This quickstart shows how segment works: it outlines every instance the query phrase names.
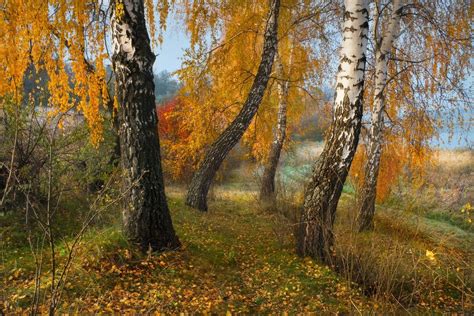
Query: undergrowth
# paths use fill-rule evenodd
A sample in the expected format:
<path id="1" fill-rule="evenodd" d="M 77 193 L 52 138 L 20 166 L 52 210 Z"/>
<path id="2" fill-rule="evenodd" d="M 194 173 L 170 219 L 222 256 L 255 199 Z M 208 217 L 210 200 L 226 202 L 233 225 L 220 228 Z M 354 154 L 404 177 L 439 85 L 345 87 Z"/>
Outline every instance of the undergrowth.
<path id="1" fill-rule="evenodd" d="M 175 227 L 184 247 L 180 251 L 142 254 L 126 241 L 120 231 L 120 217 L 116 209 L 108 210 L 103 218 L 113 224 L 105 225 L 100 222 L 85 233 L 75 255 L 58 311 L 64 313 L 111 312 L 216 312 L 272 313 L 285 311 L 293 313 L 314 311 L 335 313 L 384 312 L 397 312 L 472 311 L 472 256 L 467 245 L 460 247 L 456 239 L 442 241 L 423 226 L 404 220 L 398 213 L 385 210 L 378 212 L 375 232 L 357 234 L 352 230 L 353 216 L 351 206 L 353 197 L 343 194 L 336 224 L 336 264 L 331 268 L 307 258 L 298 258 L 295 253 L 292 232 L 297 209 L 294 203 L 285 204 L 286 214 L 260 208 L 253 193 L 234 192 L 231 188 L 217 188 L 208 213 L 201 213 L 184 206 L 181 189 L 168 189 L 169 201 Z M 2 310 L 11 313 L 27 312 L 29 308 L 34 286 L 34 264 L 28 249 L 20 246 L 21 232 L 15 232 L 15 242 L 2 244 L 2 268 L 5 282 L 2 292 Z M 65 238 L 58 242 L 60 261 L 65 259 L 67 244 L 71 241 Z M 48 261 L 44 260 L 43 291 L 48 285 Z M 2 241 L 11 229 L 2 224 Z M 47 312 L 47 302 L 43 301 L 39 311 Z M 461 235 L 466 239 L 473 235 Z"/>
<path id="2" fill-rule="evenodd" d="M 168 192 L 171 197 L 169 201 L 175 226 L 183 246 L 181 250 L 159 254 L 152 253 L 144 254 L 135 251 L 122 236 L 119 223 L 107 226 L 92 226 L 84 236 L 78 248 L 65 285 L 65 290 L 58 308 L 58 313 L 121 312 L 209 312 L 224 313 L 228 311 L 252 313 L 321 311 L 326 312 L 354 312 L 373 308 L 374 303 L 327 267 L 316 263 L 311 260 L 298 258 L 294 253 L 290 222 L 280 215 L 264 212 L 257 207 L 254 198 L 248 194 L 237 194 L 227 191 L 224 199 L 219 193 L 206 215 L 185 207 L 180 192 Z M 1 264 L 9 286 L 3 286 L 3 310 L 9 313 L 20 313 L 28 311 L 32 299 L 34 284 L 34 267 L 28 249 L 21 249 L 21 259 L 17 256 L 4 257 Z M 42 290 L 47 291 L 49 263 L 46 259 L 43 263 Z M 65 239 L 58 243 L 59 263 L 65 260 L 65 249 L 70 240 Z M 17 246 L 11 242 L 2 253 L 12 253 Z M 47 301 L 42 301 L 40 312 L 47 312 Z M 109 211 L 118 217 L 114 210 Z"/>

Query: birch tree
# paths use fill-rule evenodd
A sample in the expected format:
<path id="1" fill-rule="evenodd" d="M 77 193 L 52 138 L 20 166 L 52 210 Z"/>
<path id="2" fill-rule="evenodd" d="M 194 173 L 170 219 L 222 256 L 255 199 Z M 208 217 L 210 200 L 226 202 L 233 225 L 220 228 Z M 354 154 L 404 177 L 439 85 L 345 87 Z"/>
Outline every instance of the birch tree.
<path id="1" fill-rule="evenodd" d="M 283 65 L 277 53 L 276 62 L 275 60 L 276 68 L 276 74 L 280 80 L 277 82 L 278 94 L 278 107 L 276 128 L 273 142 L 272 143 L 268 158 L 264 165 L 264 169 L 260 192 L 260 200 L 266 203 L 273 203 L 275 198 L 275 178 L 277 169 L 284 143 L 286 138 L 287 126 L 287 108 L 288 104 L 289 82 L 288 80 L 282 81 L 284 77 L 289 78 L 289 73 L 291 70 L 293 54 L 290 51 L 290 59 L 288 67 L 288 76 L 285 76 Z"/>
<path id="2" fill-rule="evenodd" d="M 118 0 L 112 3 L 112 29 L 113 51 L 112 59 L 114 72 L 116 77 L 116 94 L 119 105 L 119 116 L 122 164 L 124 169 L 126 187 L 131 187 L 124 211 L 124 231 L 130 240 L 137 243 L 144 250 L 150 249 L 155 250 L 174 249 L 180 245 L 173 228 L 165 195 L 161 164 L 159 139 L 157 132 L 157 120 L 153 76 L 153 64 L 155 60 L 155 56 L 151 49 L 146 25 L 143 1 L 125 0 Z"/>
<path id="3" fill-rule="evenodd" d="M 374 21 L 374 62 L 373 79 L 369 83 L 371 95 L 372 107 L 367 109 L 371 116 L 365 144 L 365 162 L 353 170 L 351 174 L 362 174 L 361 178 L 354 177 L 360 191 L 360 197 L 358 213 L 358 225 L 360 231 L 373 229 L 374 224 L 375 200 L 382 201 L 390 192 L 390 187 L 407 169 L 410 176 L 409 183 L 422 183 L 425 170 L 433 155 L 433 139 L 441 129 L 454 130 L 455 126 L 468 129 L 470 123 L 465 121 L 466 113 L 472 112 L 472 97 L 464 81 L 470 70 L 470 59 L 472 55 L 472 29 L 468 21 L 472 19 L 472 4 L 462 1 L 442 0 L 405 2 L 407 1 L 376 1 Z M 361 147 L 362 157 L 364 152 Z"/>
<path id="4" fill-rule="evenodd" d="M 234 120 L 217 139 L 210 147 L 206 154 L 204 159 L 192 178 L 186 198 L 186 204 L 202 211 L 207 211 L 207 195 L 211 184 L 217 172 L 223 161 L 232 148 L 236 145 L 250 124 L 258 109 L 266 89 L 272 69 L 274 59 L 277 49 L 277 42 L 278 18 L 280 7 L 280 0 L 272 0 L 264 37 L 264 46 L 259 67 L 246 101 L 238 115 Z"/>
<path id="5" fill-rule="evenodd" d="M 113 52 L 112 61 L 116 73 L 117 101 L 114 105 L 118 108 L 121 140 L 121 160 L 124 169 L 127 201 L 124 206 L 124 230 L 129 239 L 143 250 L 160 250 L 174 248 L 180 245 L 173 228 L 165 196 L 160 161 L 160 153 L 154 102 L 154 90 L 152 68 L 155 58 L 150 46 L 150 39 L 147 31 L 144 0 L 117 0 L 104 3 L 93 0 L 76 1 L 70 0 L 13 0 L 2 3 L 0 11 L 0 38 L 4 44 L 0 50 L 0 58 L 7 62 L 0 69 L 0 107 L 11 100 L 20 107 L 24 101 L 24 77 L 28 68 L 47 75 L 47 102 L 41 106 L 49 107 L 52 114 L 77 111 L 83 114 L 88 124 L 92 143 L 99 144 L 103 137 L 104 112 L 112 101 L 107 87 L 105 66 L 108 60 L 105 34 L 112 28 Z M 147 1 L 147 12 L 154 12 L 153 1 Z M 153 13 L 148 20 L 154 29 Z M 11 156 L 16 157 L 15 145 Z M 107 12 L 112 12 L 112 19 Z"/>
<path id="6" fill-rule="evenodd" d="M 334 100 L 334 112 L 333 119 L 323 151 L 315 164 L 310 181 L 305 191 L 304 209 L 302 214 L 297 242 L 297 253 L 302 256 L 310 256 L 327 262 L 331 262 L 333 239 L 333 226 L 337 204 L 357 146 L 361 127 L 363 90 L 364 86 L 368 27 L 368 0 L 345 0 L 342 46 L 340 52 L 340 64 L 336 80 L 336 90 Z"/>
<path id="7" fill-rule="evenodd" d="M 196 26 L 202 35 L 198 37 L 199 41 L 185 51 L 182 68 L 177 71 L 181 85 L 179 96 L 181 106 L 165 115 L 176 122 L 175 130 L 183 136 L 168 142 L 167 136 L 162 137 L 165 152 L 164 167 L 177 180 L 189 180 L 189 174 L 198 168 L 210 146 L 236 117 L 246 100 L 259 65 L 263 47 L 264 33 L 270 1 L 219 2 L 203 1 L 194 4 L 205 7 L 199 11 L 210 19 L 192 17 L 193 22 L 185 20 L 191 37 Z M 290 140 L 294 132 L 301 129 L 300 122 L 306 107 L 314 99 L 319 97 L 319 92 L 315 87 L 320 86 L 325 68 L 329 68 L 329 63 L 324 62 L 331 53 L 327 46 L 332 50 L 338 45 L 328 40 L 335 19 L 333 11 L 337 9 L 333 2 L 324 0 L 319 1 L 283 0 L 278 19 L 278 54 L 284 70 L 284 75 L 278 75 L 275 67 L 257 112 L 239 142 L 238 158 L 245 159 L 250 157 L 262 166 L 267 164 L 275 134 L 279 103 L 279 84 L 288 81 L 287 113 L 286 138 Z M 216 178 L 225 180 L 225 163 L 219 170 Z M 294 143 L 286 140 L 283 150 L 289 149 Z M 216 22 L 207 28 L 198 21 Z M 291 79 L 289 75 L 289 62 L 292 58 Z M 211 18 L 217 15 L 217 22 Z M 208 37 L 204 34 L 217 34 Z"/>
<path id="8" fill-rule="evenodd" d="M 375 67 L 374 100 L 371 122 L 371 126 L 368 137 L 367 152 L 367 160 L 365 172 L 365 180 L 362 192 L 361 203 L 358 218 L 359 230 L 366 230 L 372 228 L 373 224 L 372 218 L 375 211 L 375 203 L 377 180 L 379 171 L 380 163 L 381 150 L 383 142 L 383 132 L 385 104 L 385 94 L 387 83 L 388 68 L 389 56 L 392 49 L 393 43 L 397 36 L 400 26 L 400 20 L 402 12 L 403 0 L 393 0 L 391 12 L 386 28 L 382 27 L 383 19 L 378 12 L 382 9 L 379 1 L 375 1 L 374 12 L 374 21 Z"/>

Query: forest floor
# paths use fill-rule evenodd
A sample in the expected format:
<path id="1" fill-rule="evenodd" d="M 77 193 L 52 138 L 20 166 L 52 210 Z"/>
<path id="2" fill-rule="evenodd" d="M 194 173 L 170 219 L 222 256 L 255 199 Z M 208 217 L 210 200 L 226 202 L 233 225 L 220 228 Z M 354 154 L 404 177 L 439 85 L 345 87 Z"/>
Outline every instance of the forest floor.
<path id="1" fill-rule="evenodd" d="M 453 310 L 458 311 L 472 311 L 472 290 L 465 277 L 466 272 L 472 278 L 472 245 L 474 241 L 474 233 L 434 219 L 425 219 L 413 214 L 407 222 L 399 220 L 401 210 L 387 212 L 382 209 L 377 219 L 377 231 L 358 239 L 340 229 L 338 240 L 345 247 L 337 251 L 348 254 L 347 249 L 357 249 L 358 243 L 348 243 L 346 239 L 357 240 L 368 251 L 381 253 L 374 257 L 367 253 L 358 254 L 371 259 L 369 270 L 377 270 L 377 264 L 383 264 L 384 268 L 372 281 L 372 291 L 346 280 L 361 274 L 336 273 L 328 267 L 307 259 L 299 258 L 294 252 L 293 222 L 280 213 L 264 210 L 258 206 L 254 191 L 235 189 L 241 186 L 226 186 L 215 188 L 208 213 L 200 213 L 183 205 L 183 190 L 171 187 L 167 191 L 175 227 L 183 245 L 181 249 L 160 254 L 141 254 L 132 250 L 120 233 L 120 214 L 112 215 L 116 223 L 88 229 L 74 255 L 72 266 L 66 280 L 58 309 L 60 313 L 111 312 L 204 312 L 289 313 L 313 311 L 356 314 L 369 311 L 410 313 Z M 27 312 L 33 298 L 35 265 L 29 247 L 18 247 L 22 226 L 6 226 L 2 221 L 2 250 L 1 267 L 4 277 L 0 309 L 6 313 Z M 385 261 L 392 261 L 403 267 L 398 258 L 405 257 L 410 269 L 414 265 L 428 272 L 428 279 L 416 278 L 416 284 L 400 280 L 414 271 L 399 269 Z M 393 288 L 411 286 L 409 297 L 397 296 L 402 302 L 375 293 L 373 288 L 386 283 Z M 465 262 L 463 282 L 455 283 L 459 275 L 452 275 L 444 281 L 436 273 L 449 273 L 443 257 L 460 259 L 451 263 Z M 51 283 L 48 251 L 44 250 L 42 282 L 41 311 L 47 312 L 47 289 Z M 345 193 L 341 201 L 339 227 L 349 218 L 353 197 Z M 65 239 L 57 244 L 59 271 L 67 256 L 67 245 L 72 242 Z M 434 222 L 438 230 L 431 230 Z M 458 286 L 465 287 L 456 292 Z"/>
<path id="2" fill-rule="evenodd" d="M 94 230 L 87 233 L 77 253 L 64 290 L 60 312 L 125 312 L 129 311 L 150 312 L 156 311 L 175 312 L 231 312 L 328 311 L 336 312 L 364 309 L 375 305 L 358 291 L 349 289 L 346 283 L 328 268 L 317 264 L 311 260 L 298 258 L 293 251 L 294 246 L 288 221 L 281 216 L 260 211 L 254 207 L 253 195 L 242 193 L 225 194 L 226 198 L 211 202 L 209 213 L 201 213 L 183 206 L 182 192 L 171 189 L 169 201 L 176 229 L 183 245 L 179 251 L 144 255 L 131 251 L 117 226 Z M 34 286 L 32 257 L 25 249 L 15 249 L 16 255 L 2 260 L 7 271 L 8 279 L 3 295 L 5 312 L 24 312 L 29 307 Z M 48 276 L 44 275 L 43 286 L 48 286 Z"/>

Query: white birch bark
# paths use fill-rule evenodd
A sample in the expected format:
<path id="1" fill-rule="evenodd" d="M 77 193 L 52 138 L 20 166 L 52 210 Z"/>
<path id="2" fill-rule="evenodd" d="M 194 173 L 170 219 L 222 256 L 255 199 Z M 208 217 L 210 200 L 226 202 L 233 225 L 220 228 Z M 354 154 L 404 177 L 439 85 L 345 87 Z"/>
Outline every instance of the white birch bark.
<path id="1" fill-rule="evenodd" d="M 334 219 L 339 197 L 357 146 L 361 125 L 363 89 L 364 85 L 368 26 L 368 0 L 346 0 L 344 13 L 343 40 L 340 52 L 340 64 L 336 80 L 336 89 L 334 101 L 334 115 L 328 138 L 323 151 L 314 168 L 312 176 L 305 193 L 304 209 L 298 234 L 298 253 L 303 256 L 307 255 L 328 262 L 332 261 L 333 229 Z"/>
<path id="2" fill-rule="evenodd" d="M 388 73 L 388 58 L 400 28 L 400 23 L 402 4 L 402 0 L 392 0 L 392 10 L 385 32 L 379 31 L 377 27 L 375 29 L 375 62 L 376 60 L 375 71 L 374 103 L 371 121 L 371 126 L 368 139 L 367 149 L 367 162 L 365 170 L 365 177 L 358 217 L 359 229 L 361 231 L 373 228 L 373 220 L 375 209 L 375 203 L 377 180 L 379 171 L 381 154 L 383 141 L 384 116 L 385 106 L 385 95 Z M 381 24 L 381 17 L 377 17 L 376 24 Z"/>
<path id="3" fill-rule="evenodd" d="M 290 84 L 289 80 L 290 76 L 293 59 L 293 45 L 290 50 L 290 56 L 288 66 L 288 73 L 285 77 L 282 61 L 278 53 L 275 58 L 276 73 L 280 80 L 277 83 L 278 95 L 279 99 L 278 108 L 276 130 L 267 161 L 265 163 L 260 192 L 260 200 L 266 203 L 271 203 L 275 202 L 275 177 L 282 149 L 286 138 L 287 126 L 287 115 L 288 97 Z"/>

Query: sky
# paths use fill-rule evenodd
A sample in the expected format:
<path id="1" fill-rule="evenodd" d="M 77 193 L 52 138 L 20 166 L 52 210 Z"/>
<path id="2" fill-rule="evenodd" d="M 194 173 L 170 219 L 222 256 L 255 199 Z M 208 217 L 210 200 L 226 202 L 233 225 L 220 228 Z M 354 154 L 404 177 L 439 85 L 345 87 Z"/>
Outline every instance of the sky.
<path id="1" fill-rule="evenodd" d="M 154 72 L 158 73 L 166 69 L 169 72 L 173 72 L 180 68 L 183 54 L 185 49 L 189 47 L 189 39 L 185 32 L 185 27 L 179 19 L 170 18 L 169 20 L 167 29 L 164 34 L 163 44 L 154 49 L 157 56 L 154 66 Z"/>

